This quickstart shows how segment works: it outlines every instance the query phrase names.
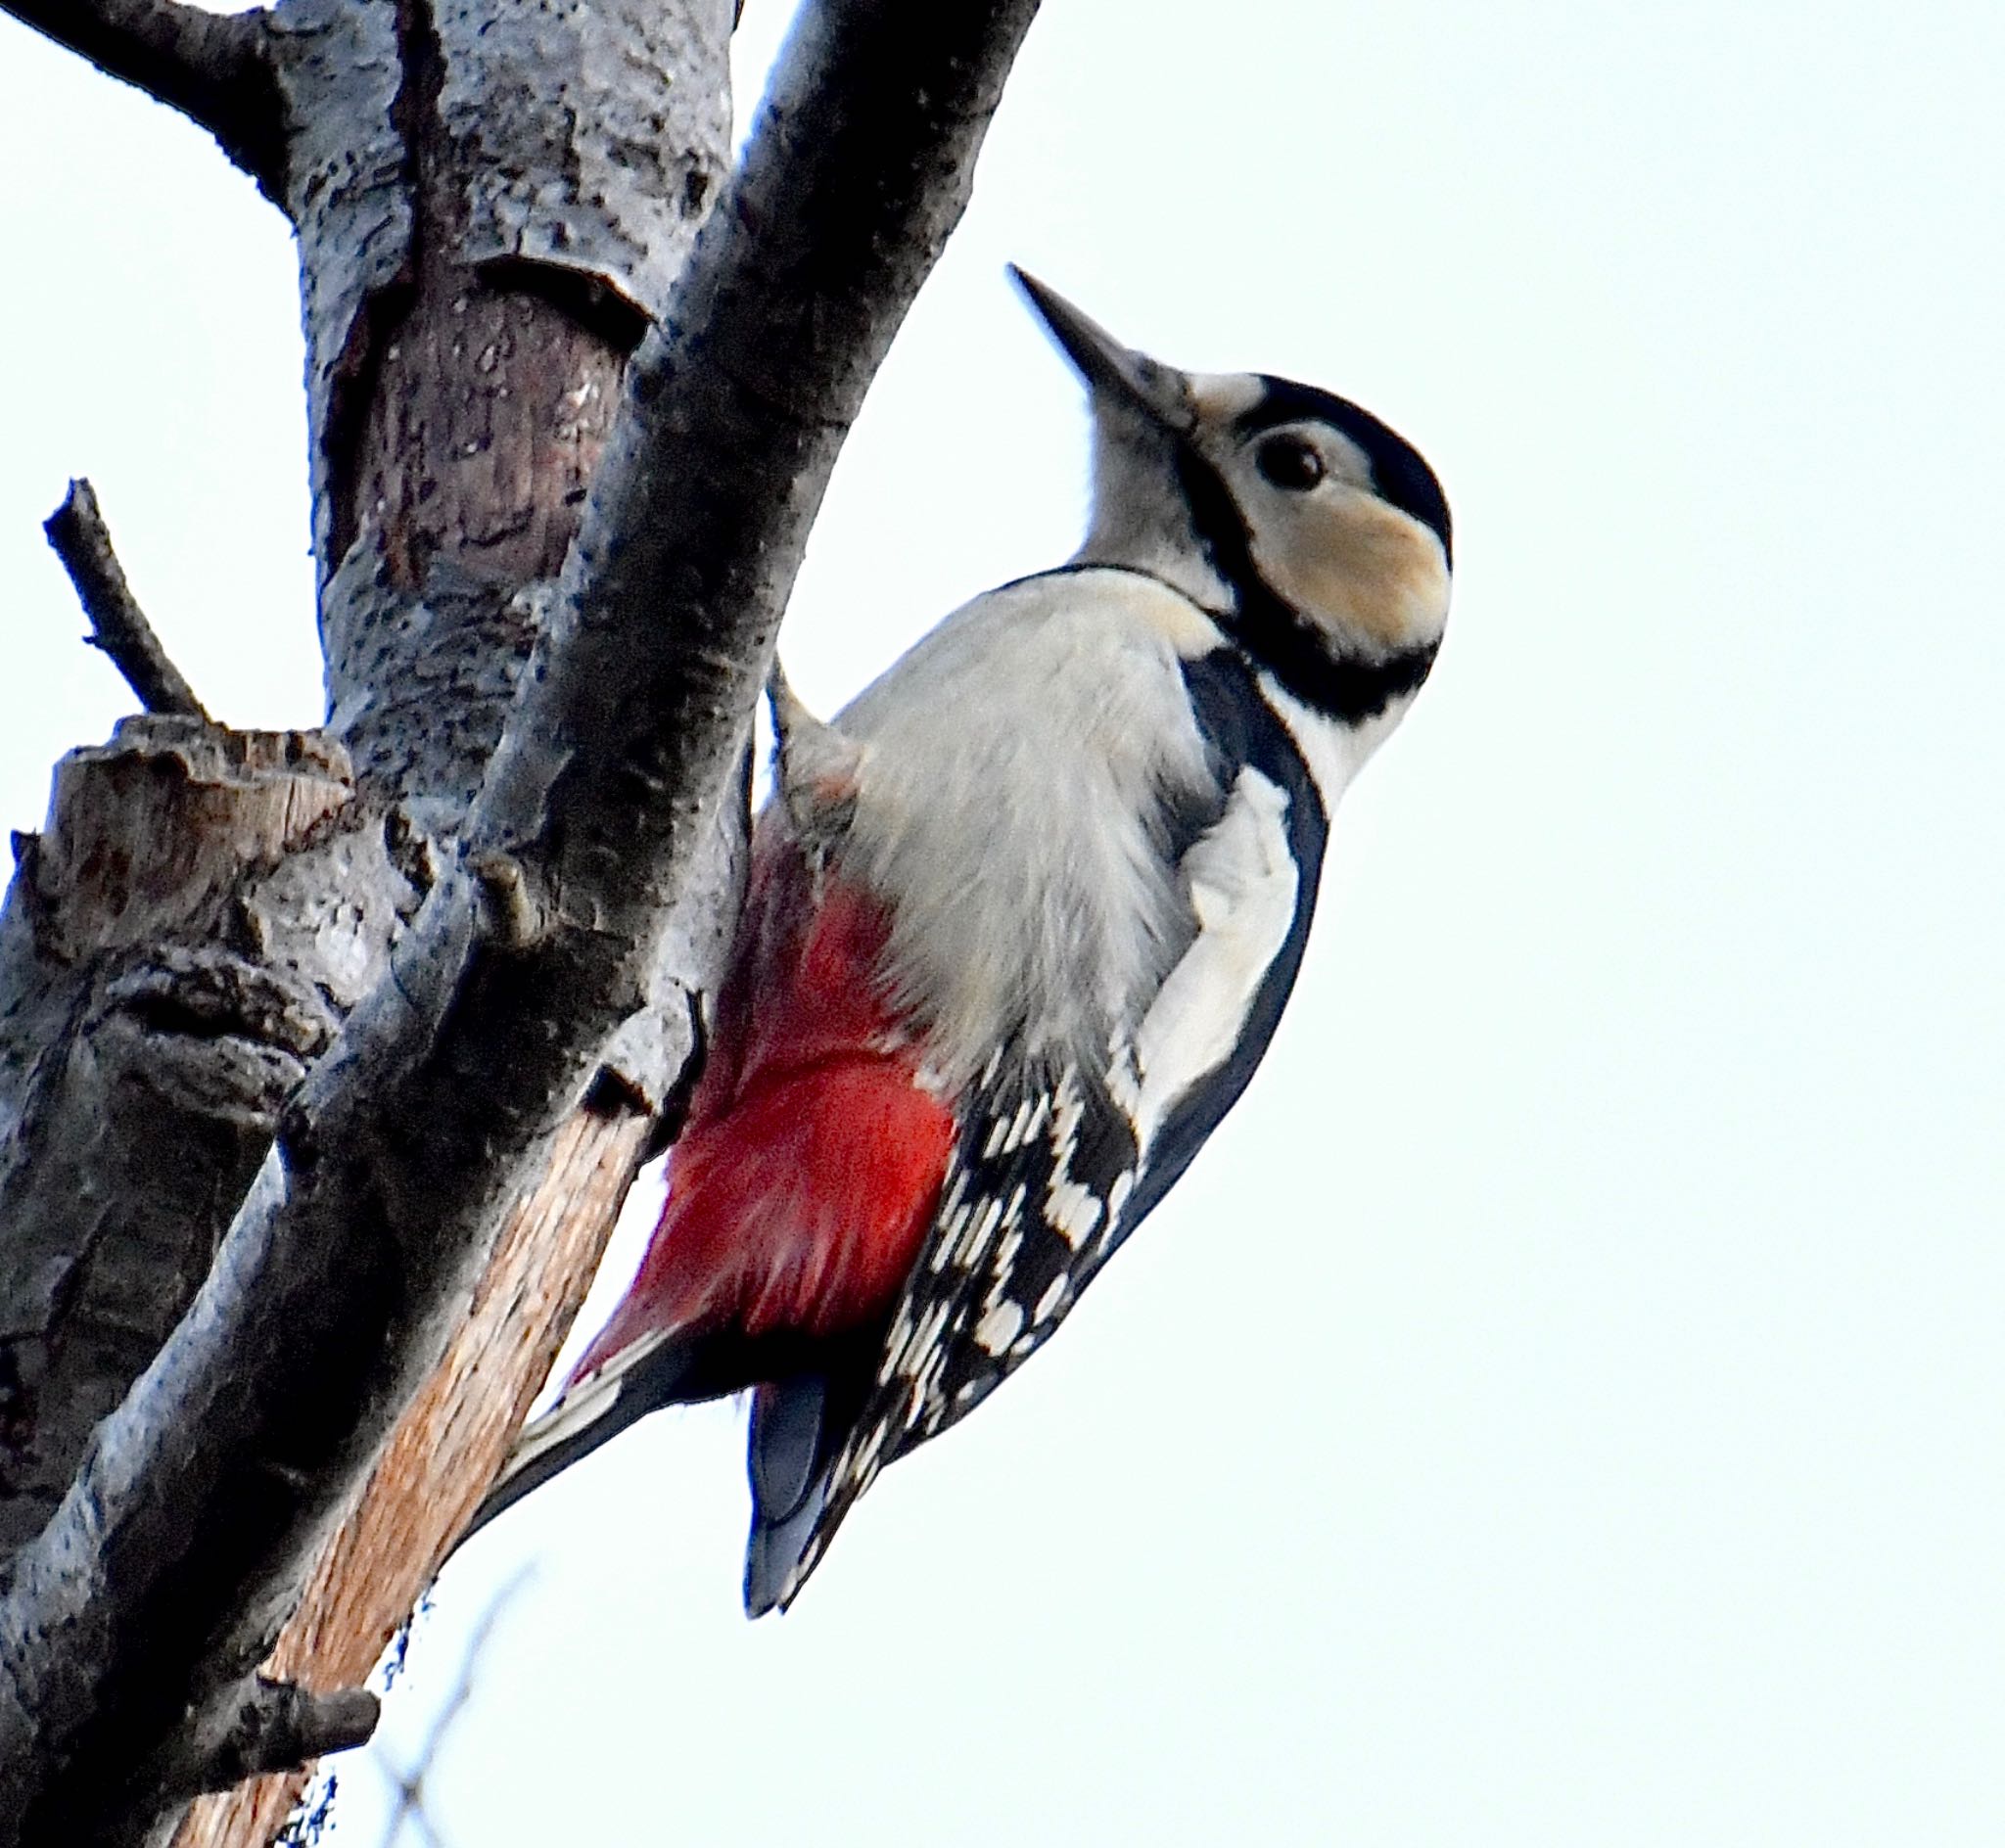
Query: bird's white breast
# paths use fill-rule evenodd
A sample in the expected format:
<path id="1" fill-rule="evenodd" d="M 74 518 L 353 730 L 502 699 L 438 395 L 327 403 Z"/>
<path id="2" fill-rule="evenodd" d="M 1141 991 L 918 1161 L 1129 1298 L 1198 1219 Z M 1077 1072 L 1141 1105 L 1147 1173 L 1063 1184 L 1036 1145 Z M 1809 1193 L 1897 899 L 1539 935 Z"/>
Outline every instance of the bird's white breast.
<path id="1" fill-rule="evenodd" d="M 1134 1020 L 1190 940 L 1193 924 L 1162 838 L 1164 802 L 1221 794 L 1183 683 L 1180 663 L 1220 645 L 1218 628 L 1187 598 L 1148 578 L 1117 570 L 1082 570 L 1029 578 L 975 599 L 923 639 L 836 721 L 863 748 L 853 823 L 842 865 L 890 903 L 890 972 L 899 997 L 924 1025 L 944 1082 L 955 1089 L 1019 1030 L 1034 1056 L 1103 1053 L 1111 1025 Z"/>

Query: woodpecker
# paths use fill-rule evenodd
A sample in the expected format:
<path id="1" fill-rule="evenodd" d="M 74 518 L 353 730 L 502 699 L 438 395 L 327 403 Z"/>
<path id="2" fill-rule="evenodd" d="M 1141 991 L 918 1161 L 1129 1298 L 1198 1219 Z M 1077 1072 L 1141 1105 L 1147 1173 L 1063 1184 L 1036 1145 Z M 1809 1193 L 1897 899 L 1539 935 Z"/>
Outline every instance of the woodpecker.
<path id="1" fill-rule="evenodd" d="M 776 790 L 755 824 L 748 894 L 658 1228 L 631 1286 L 547 1413 L 527 1425 L 476 1526 L 649 1410 L 753 1388 L 746 1605 L 752 1616 L 791 1602 L 877 1471 L 963 1416 L 1050 1336 L 1088 1284 L 1174 1183 L 1246 1086 L 1274 1032 L 1304 954 L 1332 805 L 1408 708 L 1435 660 L 1450 599 L 1450 510 L 1429 465 L 1395 432 L 1348 400 L 1272 376 L 1186 374 L 1129 349 L 1044 284 L 1011 272 L 1089 389 L 1095 439 L 1091 531 L 1068 564 L 993 589 L 949 617 L 830 723 L 816 720 L 775 678 Z"/>

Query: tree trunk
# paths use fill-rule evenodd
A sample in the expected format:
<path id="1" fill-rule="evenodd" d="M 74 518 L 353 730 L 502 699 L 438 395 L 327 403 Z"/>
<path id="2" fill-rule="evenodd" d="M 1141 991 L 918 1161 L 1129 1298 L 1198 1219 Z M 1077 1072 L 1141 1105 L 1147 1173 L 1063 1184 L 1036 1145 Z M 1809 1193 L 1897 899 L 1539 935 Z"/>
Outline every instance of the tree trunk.
<path id="1" fill-rule="evenodd" d="M 0 1514 L 14 1557 L 0 1613 L 0 1842 L 262 1842 L 312 1754 L 367 1736 L 368 1704 L 343 1695 L 381 1651 L 476 1506 L 571 1319 L 639 1161 L 672 1132 L 736 901 L 751 708 L 828 472 L 877 363 L 964 204 L 975 154 L 1036 0 L 930 11 L 880 0 L 823 0 L 805 9 L 743 163 L 727 180 L 729 0 L 606 0 L 559 10 L 497 0 L 288 0 L 268 13 L 213 17 L 159 0 L 0 0 L 0 5 L 196 117 L 288 213 L 300 237 L 326 730 L 239 734 L 211 722 L 163 660 L 127 673 L 158 711 L 62 765 L 45 834 L 20 842 L 0 935 Z M 103 635 L 133 626 L 107 545 L 94 571 L 65 552 Z"/>

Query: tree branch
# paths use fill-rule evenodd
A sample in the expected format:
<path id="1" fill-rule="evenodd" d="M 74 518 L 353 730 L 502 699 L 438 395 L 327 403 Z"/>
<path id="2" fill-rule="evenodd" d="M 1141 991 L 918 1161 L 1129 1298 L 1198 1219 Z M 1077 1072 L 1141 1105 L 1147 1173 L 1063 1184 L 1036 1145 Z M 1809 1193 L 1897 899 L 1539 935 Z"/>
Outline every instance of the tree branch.
<path id="1" fill-rule="evenodd" d="M 1037 0 L 913 8 L 897 0 L 819 0 L 800 15 L 741 166 L 697 241 L 670 313 L 638 353 L 554 614 L 466 832 L 394 963 L 286 1111 L 276 1142 L 188 1316 L 98 1437 L 51 1526 L 21 1557 L 0 1624 L 0 1848 L 26 1838 L 97 1843 L 145 1841 L 165 1805 L 121 1799 L 114 1769 L 155 1752 L 229 1699 L 295 1600 L 310 1557 L 445 1344 L 507 1207 L 623 1020 L 644 1005 L 667 919 L 708 845 L 746 740 L 775 631 L 841 442 L 898 325 L 965 206 L 976 155 Z M 496 881 L 522 897 L 498 931 L 482 927 Z"/>
<path id="2" fill-rule="evenodd" d="M 0 10 L 89 61 L 107 74 L 131 84 L 206 128 L 268 198 L 284 207 L 287 117 L 268 55 L 263 11 L 220 15 L 172 0 L 0 0 Z"/>
<path id="3" fill-rule="evenodd" d="M 206 719 L 210 716 L 160 642 L 133 594 L 116 553 L 92 486 L 87 479 L 72 480 L 64 501 L 44 524 L 45 534 L 69 575 L 93 628 L 88 642 L 108 654 L 149 713 L 178 715 Z"/>
<path id="4" fill-rule="evenodd" d="M 351 1687 L 321 1693 L 259 1676 L 252 1679 L 208 1717 L 211 1724 L 189 1738 L 170 1741 L 173 1757 L 149 1768 L 149 1776 L 160 1788 L 179 1795 L 227 1788 L 249 1777 L 298 1769 L 326 1754 L 359 1747 L 372 1737 L 380 1715 L 380 1699 L 367 1688 Z"/>

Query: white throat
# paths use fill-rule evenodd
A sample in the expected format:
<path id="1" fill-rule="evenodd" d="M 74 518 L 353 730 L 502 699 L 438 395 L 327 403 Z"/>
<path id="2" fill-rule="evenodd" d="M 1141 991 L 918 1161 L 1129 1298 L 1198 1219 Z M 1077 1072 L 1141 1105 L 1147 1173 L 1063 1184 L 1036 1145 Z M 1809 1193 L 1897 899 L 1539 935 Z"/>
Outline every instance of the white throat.
<path id="1" fill-rule="evenodd" d="M 1380 713 L 1363 721 L 1351 724 L 1323 715 L 1289 692 L 1269 670 L 1259 670 L 1258 681 L 1262 695 L 1285 726 L 1303 757 L 1320 795 L 1327 814 L 1332 814 L 1338 800 L 1361 768 L 1401 720 L 1415 696 L 1411 692 L 1394 697 Z"/>

